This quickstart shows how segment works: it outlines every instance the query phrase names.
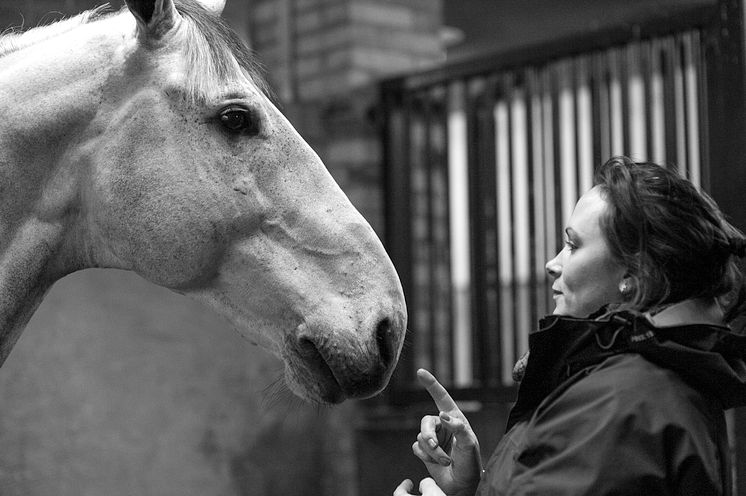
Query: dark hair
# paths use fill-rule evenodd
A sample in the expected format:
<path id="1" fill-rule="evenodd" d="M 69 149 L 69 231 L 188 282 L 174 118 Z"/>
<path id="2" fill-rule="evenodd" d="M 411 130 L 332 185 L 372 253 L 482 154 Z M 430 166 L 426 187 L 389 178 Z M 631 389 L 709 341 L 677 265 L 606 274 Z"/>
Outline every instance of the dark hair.
<path id="1" fill-rule="evenodd" d="M 646 162 L 635 162 L 625 157 L 614 157 L 600 167 L 596 172 L 594 181 L 609 206 L 599 222 L 609 244 L 612 256 L 626 267 L 632 283 L 632 293 L 621 307 L 642 311 L 696 297 L 717 297 L 726 308 L 733 307 L 743 299 L 741 288 L 743 278 L 736 259 L 743 256 L 746 248 L 746 239 L 742 233 L 728 222 L 714 201 L 673 169 Z"/>

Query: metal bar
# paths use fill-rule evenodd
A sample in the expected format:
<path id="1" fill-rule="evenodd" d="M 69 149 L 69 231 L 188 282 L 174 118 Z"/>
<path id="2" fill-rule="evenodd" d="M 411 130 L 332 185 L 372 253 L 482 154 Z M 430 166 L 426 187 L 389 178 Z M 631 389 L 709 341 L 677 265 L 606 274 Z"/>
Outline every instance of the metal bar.
<path id="1" fill-rule="evenodd" d="M 555 187 L 556 181 L 555 166 L 556 162 L 555 117 L 556 86 L 552 77 L 552 71 L 546 70 L 542 72 L 542 113 L 544 168 L 544 179 L 546 198 L 544 213 L 545 220 L 544 231 L 546 236 L 545 257 L 547 261 L 554 257 L 558 244 L 558 232 L 561 228 L 557 213 L 559 209 L 559 199 Z M 548 291 L 547 294 L 547 307 L 551 308 L 553 302 Z"/>
<path id="2" fill-rule="evenodd" d="M 653 161 L 663 165 L 666 161 L 666 130 L 665 107 L 664 79 L 661 56 L 661 41 L 656 39 L 651 41 L 650 56 L 650 79 L 649 86 L 651 116 L 650 120 L 651 138 L 651 156 Z"/>
<path id="3" fill-rule="evenodd" d="M 592 102 L 590 58 L 583 56 L 576 59 L 575 64 L 576 110 L 577 145 L 578 183 L 579 190 L 581 194 L 591 189 L 593 180 L 593 132 L 592 125 L 593 121 Z"/>
<path id="4" fill-rule="evenodd" d="M 512 383 L 512 362 L 514 355 L 515 340 L 514 333 L 515 325 L 513 299 L 513 282 L 512 221 L 511 205 L 512 198 L 510 157 L 509 118 L 509 109 L 507 95 L 510 86 L 508 81 L 504 81 L 493 107 L 495 127 L 495 134 L 494 138 L 496 152 L 495 156 L 497 203 L 498 259 L 499 272 L 500 314 L 500 335 L 502 372 L 501 376 L 503 385 L 508 385 Z"/>
<path id="5" fill-rule="evenodd" d="M 624 116 L 624 106 L 622 85 L 621 81 L 623 77 L 619 62 L 620 56 L 618 49 L 612 49 L 608 51 L 609 59 L 609 88 L 610 110 L 611 132 L 611 155 L 616 156 L 624 154 L 625 149 L 624 126 L 625 121 Z"/>
<path id="6" fill-rule="evenodd" d="M 480 133 L 478 103 L 485 84 L 482 78 L 473 78 L 466 85 L 464 97 L 465 107 L 468 162 L 469 202 L 469 230 L 472 264 L 470 268 L 473 293 L 471 309 L 471 317 L 473 325 L 469 329 L 469 337 L 470 353 L 472 358 L 471 375 L 468 379 L 468 384 L 474 386 L 482 386 L 486 367 L 485 360 L 480 341 L 479 329 L 487 329 L 486 307 L 483 303 L 483 299 L 486 292 L 485 275 L 484 270 L 487 260 L 488 253 L 484 250 L 486 232 L 482 204 L 486 195 L 480 176 L 482 166 L 480 144 L 483 139 Z"/>
<path id="7" fill-rule="evenodd" d="M 685 106 L 684 77 L 682 65 L 682 59 L 679 41 L 678 39 L 672 39 L 673 49 L 673 89 L 674 93 L 673 100 L 675 115 L 674 124 L 675 122 L 676 149 L 675 162 L 679 170 L 686 170 L 688 166 L 687 158 L 686 133 L 686 127 L 688 123 Z"/>
<path id="8" fill-rule="evenodd" d="M 529 284 L 531 280 L 530 247 L 529 179 L 528 132 L 526 92 L 522 85 L 515 85 L 509 95 L 512 186 L 513 194 L 512 198 L 513 222 L 514 282 L 515 287 L 514 304 L 516 311 L 514 331 L 515 335 L 515 349 L 511 365 L 515 363 L 519 355 L 528 350 L 528 335 L 532 325 L 531 321 L 530 292 Z"/>
<path id="9" fill-rule="evenodd" d="M 475 165 L 474 186 L 479 191 L 480 197 L 477 207 L 481 233 L 480 245 L 476 245 L 476 251 L 481 251 L 482 261 L 481 266 L 475 266 L 474 277 L 480 279 L 483 286 L 482 294 L 474 301 L 480 306 L 478 311 L 482 318 L 479 326 L 475 327 L 474 354 L 480 356 L 481 371 L 480 380 L 481 385 L 494 387 L 500 385 L 500 351 L 498 311 L 499 307 L 498 288 L 497 211 L 497 192 L 495 188 L 495 124 L 492 112 L 494 107 L 497 77 L 493 76 L 485 80 L 477 101 L 479 106 L 475 114 L 477 119 L 474 139 L 477 143 L 478 160 Z"/>
<path id="10" fill-rule="evenodd" d="M 414 290 L 412 297 L 412 312 L 416 334 L 414 345 L 414 359 L 418 366 L 431 367 L 433 354 L 430 307 L 431 309 L 430 292 L 431 282 L 430 275 L 430 258 L 429 227 L 430 222 L 428 181 L 429 169 L 425 116 L 423 111 L 424 105 L 421 95 L 416 94 L 409 108 L 409 138 L 408 159 L 410 175 L 411 217 L 411 225 L 413 242 L 411 247 L 412 255 L 411 261 Z"/>
<path id="11" fill-rule="evenodd" d="M 411 242 L 410 202 L 410 183 L 406 151 L 409 147 L 407 136 L 408 123 L 402 91 L 382 91 L 381 98 L 383 105 L 383 124 L 381 128 L 383 147 L 384 166 L 385 202 L 388 208 L 385 222 L 384 243 L 389 254 L 395 264 L 406 295 L 412 295 L 411 252 L 412 240 Z M 414 365 L 410 355 L 404 352 L 392 382 L 401 387 L 407 387 L 414 376 Z M 414 339 L 412 333 L 408 331 L 406 339 L 409 344 Z M 410 330 L 413 323 L 410 316 Z"/>
<path id="12" fill-rule="evenodd" d="M 558 63 L 559 93 L 559 104 L 560 162 L 561 174 L 560 178 L 562 207 L 561 218 L 563 225 L 567 222 L 574 208 L 577 198 L 577 160 L 575 114 L 575 102 L 571 61 L 563 60 Z"/>
<path id="13" fill-rule="evenodd" d="M 683 67 L 683 75 L 685 98 L 685 106 L 687 118 L 686 134 L 687 148 L 688 178 L 695 186 L 701 187 L 700 140 L 698 97 L 697 59 L 694 53 L 696 42 L 696 32 L 689 32 L 682 35 Z"/>
<path id="14" fill-rule="evenodd" d="M 539 71 L 530 68 L 527 72 L 527 83 L 530 112 L 531 165 L 532 171 L 531 178 L 533 213 L 532 231 L 533 239 L 532 253 L 533 265 L 533 282 L 534 288 L 532 325 L 547 312 L 548 306 L 546 280 L 544 267 L 546 260 L 547 248 L 546 215 L 549 185 L 545 183 L 546 156 L 544 152 L 543 133 L 543 123 L 542 89 Z"/>
<path id="15" fill-rule="evenodd" d="M 447 136 L 446 87 L 440 86 L 428 91 L 431 116 L 428 131 L 432 147 L 430 180 L 431 188 L 430 210 L 433 217 L 433 224 L 431 228 L 433 271 L 434 286 L 432 299 L 434 319 L 432 331 L 433 335 L 434 355 L 433 367 L 445 380 L 451 380 L 453 367 L 451 340 L 452 326 L 451 320 L 452 310 L 452 286 L 450 256 L 450 235 L 448 171 L 447 151 L 448 147 Z"/>
<path id="16" fill-rule="evenodd" d="M 625 79 L 627 83 L 627 94 L 628 130 L 629 138 L 627 155 L 634 159 L 639 161 L 647 159 L 646 113 L 644 84 L 641 65 L 641 47 L 639 43 L 632 43 L 627 46 L 626 55 L 626 61 L 627 73 Z"/>
<path id="17" fill-rule="evenodd" d="M 449 146 L 448 155 L 450 195 L 449 201 L 451 236 L 451 273 L 453 288 L 453 334 L 454 382 L 456 386 L 468 385 L 472 376 L 471 335 L 472 318 L 471 305 L 471 252 L 469 230 L 469 203 L 467 137 L 465 109 L 465 90 L 463 81 L 458 81 L 450 85 L 448 112 L 448 140 Z"/>
<path id="18" fill-rule="evenodd" d="M 675 90 L 675 62 L 676 54 L 673 39 L 669 37 L 660 41 L 662 50 L 661 68 L 663 73 L 664 101 L 665 137 L 666 163 L 675 163 L 677 156 L 677 120 Z"/>
<path id="19" fill-rule="evenodd" d="M 607 160 L 611 155 L 611 116 L 609 84 L 608 56 L 603 52 L 593 55 L 593 102 L 594 124 L 592 130 L 594 133 L 594 164 L 599 164 Z"/>

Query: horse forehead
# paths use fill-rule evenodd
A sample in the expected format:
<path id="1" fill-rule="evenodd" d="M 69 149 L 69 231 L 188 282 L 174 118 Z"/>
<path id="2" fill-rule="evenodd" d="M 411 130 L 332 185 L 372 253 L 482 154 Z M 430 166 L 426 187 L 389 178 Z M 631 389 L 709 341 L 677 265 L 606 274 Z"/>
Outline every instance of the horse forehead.
<path id="1" fill-rule="evenodd" d="M 73 63 L 78 69 L 114 71 L 121 65 L 121 82 L 114 80 L 117 85 L 132 80 L 137 84 L 143 84 L 140 76 L 150 76 L 150 84 L 187 93 L 190 98 L 213 103 L 227 95 L 264 95 L 259 85 L 254 82 L 249 72 L 240 66 L 235 56 L 228 51 L 219 56 L 220 61 L 215 60 L 216 55 L 207 45 L 209 37 L 205 37 L 191 20 L 185 18 L 167 42 L 154 49 L 143 46 L 138 38 L 135 19 L 125 11 L 118 15 L 83 25 L 49 41 L 54 48 L 60 60 L 74 57 Z M 218 74 L 217 65 L 225 65 L 227 60 L 232 68 L 228 74 Z"/>
<path id="2" fill-rule="evenodd" d="M 218 76 L 212 69 L 212 65 L 208 58 L 203 59 L 190 57 L 188 43 L 183 45 L 175 45 L 173 49 L 158 56 L 157 60 L 144 61 L 143 71 L 148 67 L 147 71 L 151 73 L 150 80 L 153 86 L 158 86 L 170 94 L 181 95 L 184 100 L 205 107 L 216 106 L 227 100 L 244 100 L 256 105 L 271 105 L 271 103 L 257 83 L 252 79 L 250 75 L 235 62 L 235 70 L 228 75 Z"/>

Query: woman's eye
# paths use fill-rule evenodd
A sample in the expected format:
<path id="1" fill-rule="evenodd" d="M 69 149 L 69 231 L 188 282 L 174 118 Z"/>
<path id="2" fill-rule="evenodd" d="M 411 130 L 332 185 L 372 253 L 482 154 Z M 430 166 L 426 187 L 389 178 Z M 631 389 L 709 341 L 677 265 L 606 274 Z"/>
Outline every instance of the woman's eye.
<path id="1" fill-rule="evenodd" d="M 247 109 L 234 107 L 224 110 L 220 115 L 220 122 L 226 129 L 233 133 L 239 133 L 254 136 L 259 133 L 259 125 L 258 120 L 254 114 Z"/>
<path id="2" fill-rule="evenodd" d="M 578 246 L 568 239 L 566 239 L 565 241 L 564 239 L 564 244 L 570 251 L 574 251 L 577 247 Z"/>

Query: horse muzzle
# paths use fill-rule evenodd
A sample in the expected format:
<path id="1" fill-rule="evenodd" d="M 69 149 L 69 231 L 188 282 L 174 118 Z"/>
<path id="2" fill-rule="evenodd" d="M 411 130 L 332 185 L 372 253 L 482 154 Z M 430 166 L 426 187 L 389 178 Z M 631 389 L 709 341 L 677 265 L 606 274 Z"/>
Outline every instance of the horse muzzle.
<path id="1" fill-rule="evenodd" d="M 306 323 L 302 324 L 286 340 L 286 376 L 290 386 L 296 394 L 309 400 L 332 404 L 339 403 L 347 399 L 363 399 L 379 393 L 388 383 L 398 359 L 405 332 L 406 318 L 401 314 L 379 318 L 368 325 L 363 325 L 354 330 L 332 329 Z"/>

